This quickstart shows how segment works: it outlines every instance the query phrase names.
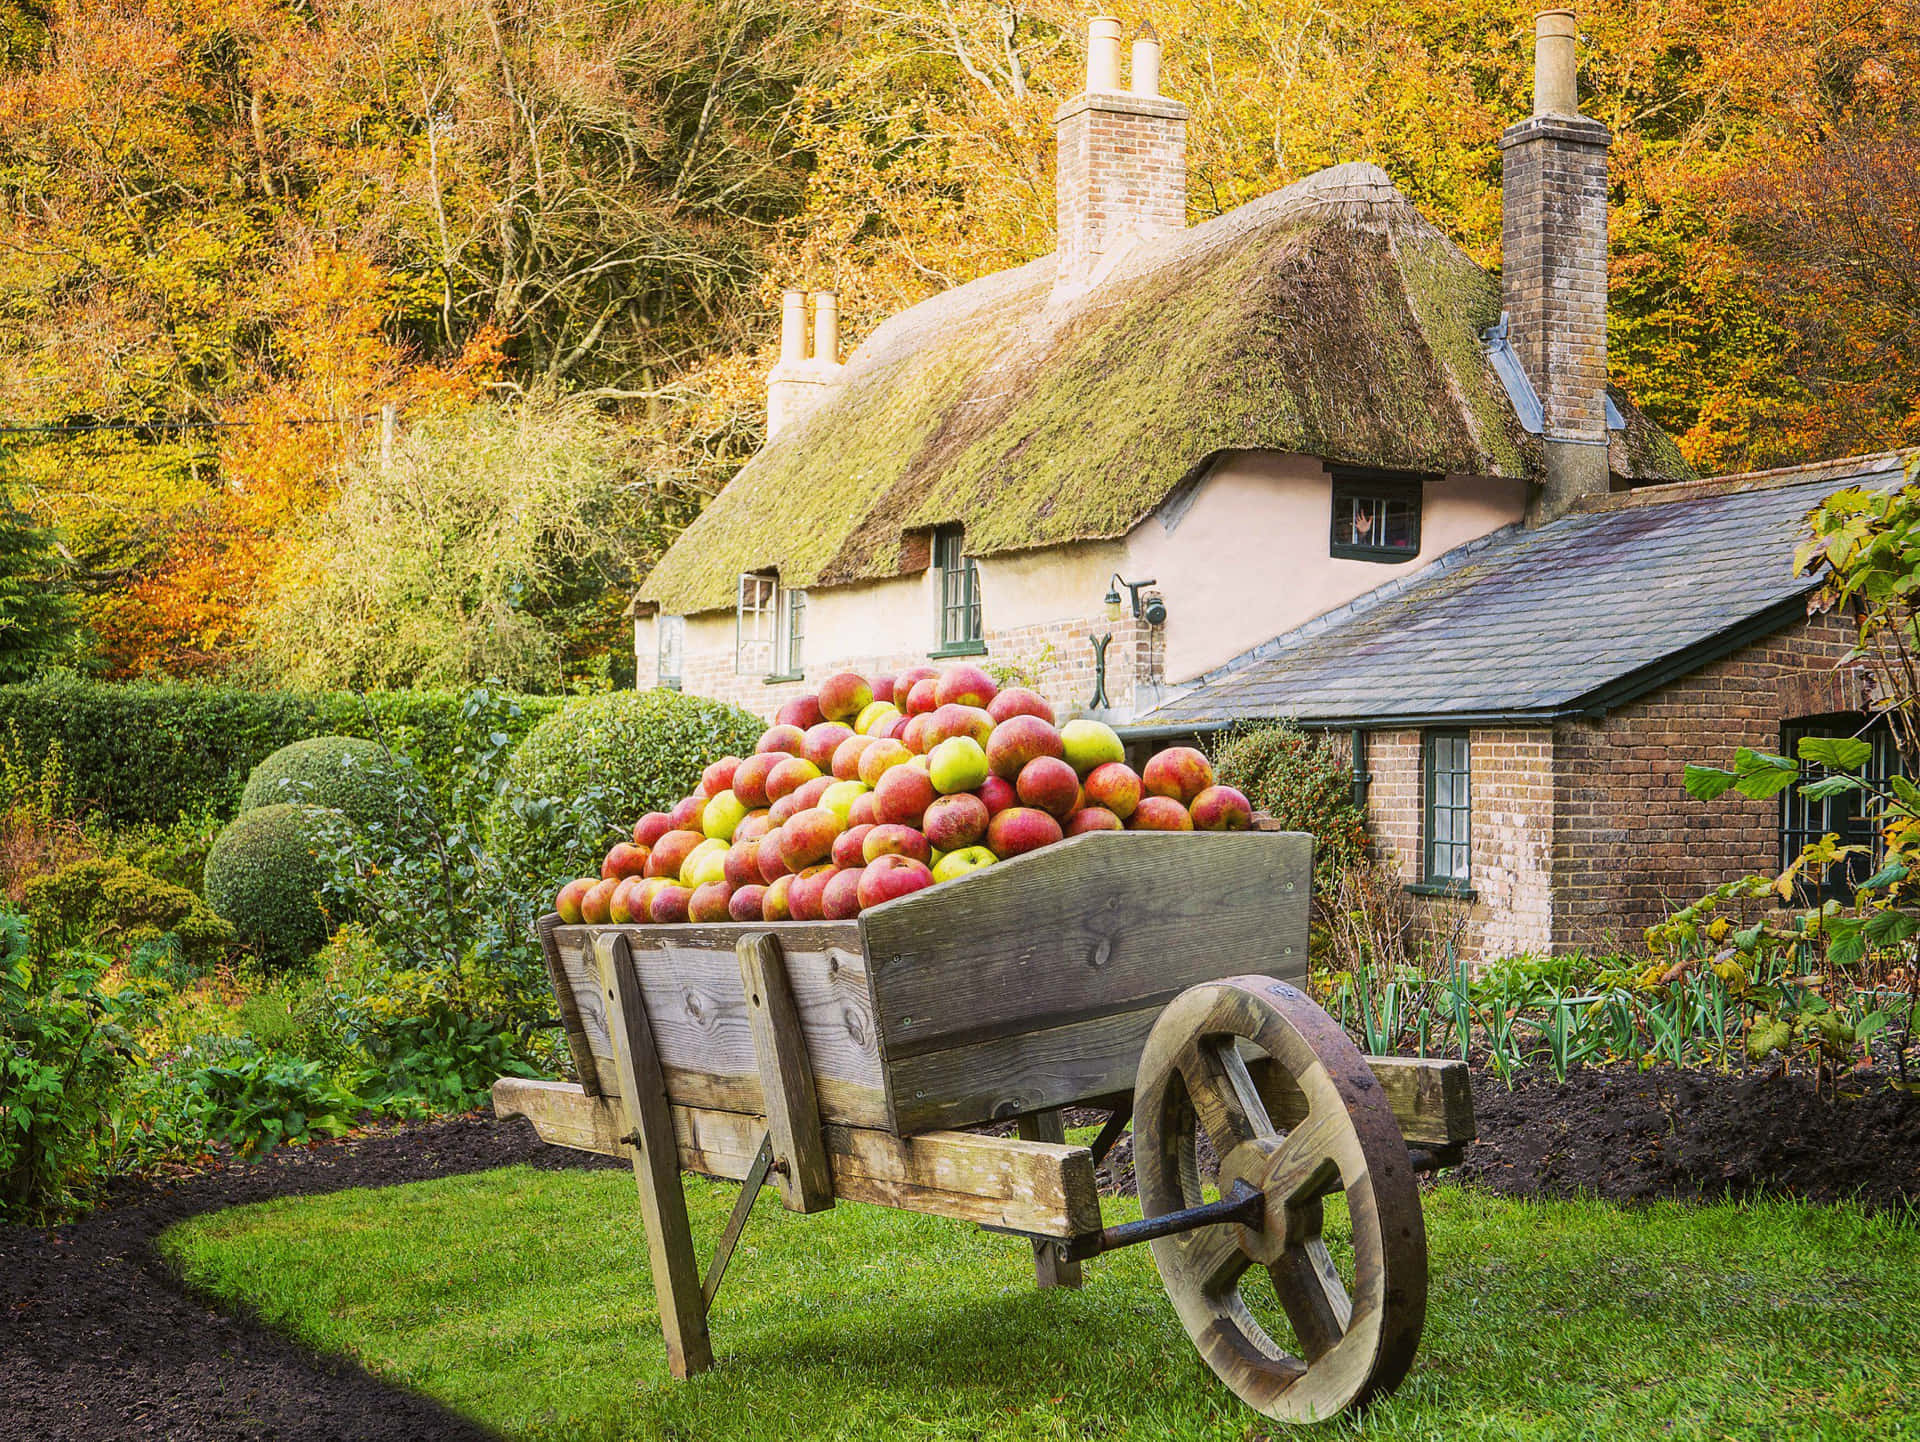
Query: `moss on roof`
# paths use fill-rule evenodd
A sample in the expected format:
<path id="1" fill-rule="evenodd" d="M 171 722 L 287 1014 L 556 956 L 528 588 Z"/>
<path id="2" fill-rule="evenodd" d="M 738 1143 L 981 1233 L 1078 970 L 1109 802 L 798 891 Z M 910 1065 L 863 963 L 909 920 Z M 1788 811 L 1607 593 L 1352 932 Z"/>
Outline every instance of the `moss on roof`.
<path id="1" fill-rule="evenodd" d="M 1482 351 L 1478 335 L 1499 318 L 1498 284 L 1412 207 L 1376 166 L 1346 165 L 1326 171 L 1169 240 L 1135 244 L 1083 295 L 1055 300 L 1052 256 L 947 292 L 887 322 L 851 357 L 835 397 L 756 456 L 670 549 L 640 592 L 667 612 L 692 613 L 732 606 L 737 573 L 772 567 L 792 586 L 857 582 L 899 574 L 907 564 L 906 534 L 939 524 L 964 523 L 969 553 L 987 555 L 1124 535 L 1210 458 L 1229 450 L 1266 449 L 1317 455 L 1332 461 L 1429 472 L 1532 476 L 1539 470 L 1538 442 L 1525 434 Z M 1667 438 L 1623 404 L 1631 426 L 1615 450 L 1629 476 L 1689 475 Z"/>

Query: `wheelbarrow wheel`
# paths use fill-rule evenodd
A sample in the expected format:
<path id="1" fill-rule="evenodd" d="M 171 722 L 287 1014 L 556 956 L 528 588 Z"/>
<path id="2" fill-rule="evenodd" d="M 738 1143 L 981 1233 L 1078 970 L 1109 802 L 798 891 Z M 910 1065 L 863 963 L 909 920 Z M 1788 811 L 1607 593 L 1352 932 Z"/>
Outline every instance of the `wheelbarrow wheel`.
<path id="1" fill-rule="evenodd" d="M 1426 1243 L 1417 1185 L 1398 1125 L 1370 1067 L 1336 1022 L 1297 988 L 1265 976 L 1243 976 L 1190 988 L 1163 1010 L 1144 1048 L 1136 1077 L 1135 1164 L 1140 1203 L 1148 1219 L 1204 1203 L 1197 1137 L 1205 1136 L 1219 1161 L 1218 1188 L 1223 1197 L 1244 1183 L 1265 1195 L 1263 1226 L 1217 1224 L 1153 1241 L 1151 1249 L 1166 1291 L 1201 1357 L 1235 1394 L 1265 1416 L 1292 1423 L 1324 1419 L 1389 1393 L 1408 1372 L 1423 1329 L 1427 1284 Z M 1304 1098 L 1304 1116 L 1287 1131 L 1276 1127 L 1246 1059 L 1256 1051 Z M 1300 1351 L 1289 1354 L 1260 1323 L 1241 1288 L 1255 1266 L 1265 1266 Z M 1322 1199 L 1343 1189 L 1351 1222 L 1353 1284 L 1349 1294 L 1322 1235 Z M 1296 1097 L 1286 1116 L 1302 1110 Z"/>

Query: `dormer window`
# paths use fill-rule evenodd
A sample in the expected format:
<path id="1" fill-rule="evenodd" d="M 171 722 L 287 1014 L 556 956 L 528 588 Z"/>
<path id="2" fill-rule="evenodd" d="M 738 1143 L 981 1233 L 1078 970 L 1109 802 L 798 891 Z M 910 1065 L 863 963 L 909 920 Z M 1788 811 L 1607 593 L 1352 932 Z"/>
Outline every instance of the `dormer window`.
<path id="1" fill-rule="evenodd" d="M 1332 502 L 1330 553 L 1335 558 L 1394 563 L 1416 558 L 1420 549 L 1420 527 L 1423 483 L 1418 477 L 1359 471 L 1335 471 L 1331 486 Z"/>
<path id="2" fill-rule="evenodd" d="M 933 535 L 933 563 L 940 578 L 940 623 L 939 646 L 934 655 L 958 655 L 979 654 L 984 651 L 979 575 L 976 563 L 963 553 L 963 531 L 959 526 L 939 527 Z"/>

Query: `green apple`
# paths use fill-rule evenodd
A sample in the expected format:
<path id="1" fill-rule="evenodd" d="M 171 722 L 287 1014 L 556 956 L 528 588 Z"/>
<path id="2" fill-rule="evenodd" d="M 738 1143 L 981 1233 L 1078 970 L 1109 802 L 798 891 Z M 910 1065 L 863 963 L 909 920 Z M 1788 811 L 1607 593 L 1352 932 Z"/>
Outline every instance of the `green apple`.
<path id="1" fill-rule="evenodd" d="M 936 746 L 929 758 L 929 774 L 936 790 L 945 796 L 973 790 L 986 780 L 990 770 L 985 751 L 979 743 L 970 737 L 952 737 Z"/>
<path id="2" fill-rule="evenodd" d="M 1065 760 L 1083 780 L 1097 767 L 1110 762 L 1123 762 L 1125 758 L 1124 745 L 1115 731 L 1104 723 L 1082 718 L 1070 721 L 1061 729 L 1060 736 Z"/>
<path id="3" fill-rule="evenodd" d="M 680 879 L 682 885 L 694 890 L 709 881 L 725 881 L 725 861 L 730 848 L 726 840 L 709 838 L 694 849 L 682 864 Z"/>
<path id="4" fill-rule="evenodd" d="M 857 734 L 864 735 L 874 734 L 878 728 L 882 727 L 901 715 L 898 709 L 888 702 L 875 701 L 862 709 L 854 723 L 854 729 Z"/>
<path id="5" fill-rule="evenodd" d="M 933 868 L 935 882 L 949 881 L 975 870 L 994 864 L 997 859 L 994 853 L 985 846 L 976 845 L 960 849 L 940 857 Z"/>
<path id="6" fill-rule="evenodd" d="M 750 810 L 731 789 L 719 791 L 709 799 L 702 813 L 701 828 L 708 838 L 730 842 L 738 826 Z"/>
<path id="7" fill-rule="evenodd" d="M 871 789 L 864 782 L 856 780 L 838 781 L 826 788 L 819 801 L 819 805 L 835 813 L 844 825 L 850 824 L 850 812 L 854 802 L 859 796 L 865 794 Z"/>

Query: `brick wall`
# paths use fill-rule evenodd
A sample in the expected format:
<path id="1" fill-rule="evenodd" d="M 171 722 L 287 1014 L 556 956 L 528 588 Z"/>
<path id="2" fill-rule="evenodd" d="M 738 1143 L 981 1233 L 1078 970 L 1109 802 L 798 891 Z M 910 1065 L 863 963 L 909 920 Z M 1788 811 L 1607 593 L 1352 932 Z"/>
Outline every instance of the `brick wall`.
<path id="1" fill-rule="evenodd" d="M 1184 228 L 1186 217 L 1186 106 L 1161 97 L 1113 93 L 1084 93 L 1063 104 L 1055 116 L 1057 140 L 1057 257 L 1059 281 L 1069 285 L 1085 284 L 1106 244 L 1124 229 L 1163 233 Z"/>

